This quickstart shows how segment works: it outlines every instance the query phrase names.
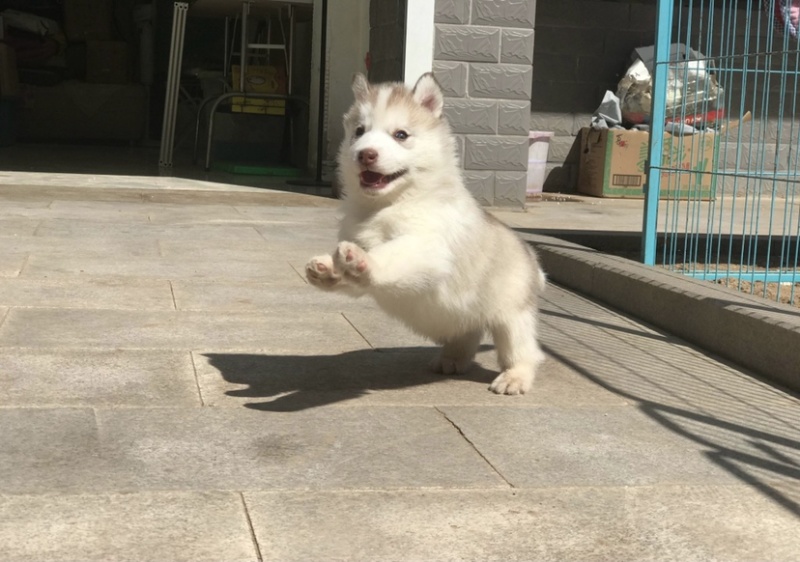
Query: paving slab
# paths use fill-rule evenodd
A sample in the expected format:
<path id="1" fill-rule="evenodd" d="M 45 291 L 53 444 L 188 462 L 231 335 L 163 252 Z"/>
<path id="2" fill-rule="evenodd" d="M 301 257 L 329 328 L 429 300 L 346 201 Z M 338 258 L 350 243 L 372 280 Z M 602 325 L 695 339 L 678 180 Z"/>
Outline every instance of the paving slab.
<path id="1" fill-rule="evenodd" d="M 40 200 L 24 200 L 9 194 L 8 195 L 4 189 L 0 191 L 0 200 L 3 211 L 3 215 L 8 217 L 21 216 L 25 216 L 26 211 L 33 209 L 44 209 L 49 207 L 53 199 L 47 198 Z"/>
<path id="2" fill-rule="evenodd" d="M 339 202 L 332 201 L 324 207 L 313 207 L 305 206 L 300 209 L 290 206 L 262 205 L 234 205 L 237 211 L 243 216 L 264 222 L 290 224 L 305 224 L 317 227 L 333 227 L 338 225 L 339 214 Z"/>
<path id="3" fill-rule="evenodd" d="M 377 349 L 401 347 L 429 347 L 434 351 L 438 346 L 426 338 L 416 334 L 396 320 L 381 312 L 377 313 L 369 311 L 347 311 L 344 315 L 354 327 L 369 343 L 373 347 Z"/>
<path id="4" fill-rule="evenodd" d="M 0 449 L 4 452 L 0 457 L 0 497 L 4 494 L 44 494 L 59 493 L 68 489 L 81 490 L 80 483 L 96 486 L 100 477 L 105 481 L 109 477 L 110 465 L 100 458 L 100 443 L 94 410 L 85 408 L 42 409 L 41 408 L 0 408 L 0 426 L 4 427 L 0 435 Z"/>
<path id="5" fill-rule="evenodd" d="M 292 317 L 261 314 L 243 314 L 211 315 L 200 312 L 172 311 L 168 312 L 109 310 L 55 309 L 12 309 L 0 330 L 0 347 L 63 348 L 159 349 L 188 350 L 194 349 L 247 350 L 270 350 L 274 352 L 296 352 L 312 347 L 320 352 L 337 352 L 363 348 L 366 343 L 339 313 L 317 313 L 297 314 Z"/>
<path id="6" fill-rule="evenodd" d="M 53 237 L 24 236 L 20 235 L 15 237 L 0 237 L 0 242 L 6 250 L 21 253 L 52 257 L 66 255 L 76 258 L 89 258 L 98 259 L 113 256 L 115 260 L 125 256 L 134 259 L 142 256 L 157 257 L 161 255 L 157 239 L 130 241 L 124 238 L 120 238 L 96 236 L 81 238 L 67 237 L 63 238 Z"/>
<path id="7" fill-rule="evenodd" d="M 511 226 L 525 228 L 534 228 L 540 231 L 549 230 L 571 230 L 633 232 L 641 232 L 644 200 L 621 199 L 615 200 L 571 195 L 561 198 L 552 195 L 552 199 L 536 202 L 528 206 L 524 212 L 511 212 L 493 209 L 493 214 Z"/>
<path id="8" fill-rule="evenodd" d="M 111 560 L 137 562 L 160 562 L 165 560 L 192 562 L 245 561 L 254 562 L 258 559 L 240 494 L 208 491 L 94 495 L 0 496 L 0 551 L 4 560 L 19 562 L 106 562 Z"/>
<path id="9" fill-rule="evenodd" d="M 202 251 L 203 255 L 215 258 L 223 257 L 226 251 L 230 251 L 231 245 L 228 240 L 217 241 L 213 238 L 206 240 L 201 243 L 193 239 L 170 239 L 165 237 L 157 239 L 155 243 L 159 249 L 162 256 L 180 258 Z M 248 237 L 237 241 L 235 247 L 238 251 L 255 253 L 257 252 L 266 253 L 269 247 L 261 236 L 256 238 Z"/>
<path id="10" fill-rule="evenodd" d="M 0 250 L 0 277 L 17 277 L 24 266 L 28 258 L 28 254 L 12 251 L 4 250 Z"/>
<path id="11" fill-rule="evenodd" d="M 116 223 L 148 223 L 151 207 L 140 202 L 126 202 L 74 201 L 54 200 L 47 210 L 30 210 L 31 216 L 42 218 L 65 220 L 75 220 L 80 222 L 101 223 L 109 222 Z"/>
<path id="12" fill-rule="evenodd" d="M 739 368 L 726 364 L 680 340 L 639 324 L 630 325 L 630 321 L 583 297 L 565 292 L 558 300 L 543 303 L 542 338 L 548 352 L 586 377 L 635 405 L 643 416 L 686 440 L 693 447 L 701 447 L 717 465 L 736 465 L 730 470 L 745 479 L 788 480 L 800 478 L 800 398 L 782 391 Z"/>
<path id="13" fill-rule="evenodd" d="M 298 222 L 268 221 L 261 221 L 254 223 L 254 228 L 261 233 L 264 238 L 268 240 L 272 239 L 290 241 L 294 240 L 311 241 L 329 240 L 334 244 L 338 241 L 337 237 L 338 233 L 338 222 L 331 220 L 323 219 L 316 221 L 309 221 L 303 220 Z"/>
<path id="14" fill-rule="evenodd" d="M 264 231 L 273 230 L 284 233 L 293 233 L 317 237 L 324 233 L 335 232 L 338 225 L 335 217 L 331 211 L 323 209 L 289 207 L 284 209 L 272 207 L 217 205 L 163 205 L 149 208 L 148 219 L 152 225 L 195 225 L 218 226 L 251 226 Z"/>
<path id="15" fill-rule="evenodd" d="M 174 304 L 169 281 L 132 279 L 128 280 L 103 279 L 47 278 L 16 277 L 14 278 L 0 278 L 0 304 L 21 307 L 48 307 L 61 308 L 151 310 L 174 310 Z"/>
<path id="16" fill-rule="evenodd" d="M 228 281 L 214 282 L 178 280 L 172 282 L 177 308 L 181 310 L 231 312 L 259 312 L 263 313 L 282 312 L 293 315 L 297 312 L 332 311 L 340 312 L 369 310 L 377 313 L 378 309 L 372 300 L 367 298 L 354 299 L 344 295 L 322 291 L 305 283 L 277 284 L 266 278 L 264 281 L 235 283 Z"/>
<path id="17" fill-rule="evenodd" d="M 248 225 L 253 222 L 237 210 L 234 205 L 207 204 L 205 205 L 148 205 L 148 219 L 151 224 L 186 225 L 200 224 L 218 226 L 241 226 Z"/>
<path id="18" fill-rule="evenodd" d="M 133 176 L 73 173 L 13 172 L 0 174 L 0 195 L 22 201 L 71 200 L 144 202 L 162 204 L 208 204 L 253 205 L 283 207 L 310 207 L 333 208 L 338 206 L 338 201 L 322 195 L 312 188 L 308 193 L 286 191 L 283 178 L 272 178 L 237 176 L 237 181 L 255 185 L 233 185 L 229 183 L 230 175 L 223 173 L 211 173 L 213 181 L 203 181 L 210 179 L 208 173 L 201 173 L 203 180 L 170 176 L 155 176 L 151 175 Z M 148 168 L 147 173 L 151 174 L 156 169 Z"/>
<path id="19" fill-rule="evenodd" d="M 236 226 L 199 224 L 195 225 L 167 225 L 135 223 L 95 223 L 84 221 L 57 218 L 50 220 L 41 220 L 35 235 L 45 238 L 76 238 L 80 239 L 103 238 L 124 238 L 130 241 L 161 239 L 174 240 L 194 240 L 200 248 L 210 240 L 215 240 L 217 244 L 226 243 L 235 248 L 237 241 L 250 239 L 255 240 L 263 239 L 257 230 L 251 225 Z"/>
<path id="20" fill-rule="evenodd" d="M 160 241 L 158 243 L 162 256 L 176 263 L 186 262 L 191 263 L 227 264 L 231 263 L 236 264 L 247 263 L 258 264 L 263 267 L 274 266 L 276 270 L 276 277 L 280 278 L 279 269 L 283 268 L 293 260 L 298 258 L 299 250 L 281 245 L 272 245 L 262 240 L 256 245 L 236 245 L 235 247 L 211 246 L 206 247 L 195 242 L 188 243 Z M 265 280 L 269 280 L 269 275 L 264 275 Z M 237 278 L 232 276 L 233 281 Z"/>
<path id="21" fill-rule="evenodd" d="M 200 401 L 192 359 L 189 353 L 175 352 L 100 350 L 87 349 L 70 351 L 53 351 L 37 349 L 17 349 L 12 352 L 0 354 L 0 407 L 109 406 L 128 407 L 199 407 Z"/>
<path id="22" fill-rule="evenodd" d="M 229 260 L 218 259 L 213 261 L 205 260 L 194 255 L 187 255 L 180 259 L 165 257 L 132 256 L 128 255 L 110 256 L 38 255 L 34 253 L 25 264 L 24 275 L 32 277 L 68 276 L 80 275 L 102 277 L 150 278 L 163 279 L 189 278 L 198 279 L 267 279 L 273 282 L 289 283 L 291 282 L 302 283 L 295 269 L 286 261 L 280 259 L 272 260 L 254 261 L 246 259 L 236 259 L 235 255 Z"/>
<path id="23" fill-rule="evenodd" d="M 442 406 L 441 410 L 512 485 L 519 487 L 575 486 L 631 486 L 684 483 L 688 484 L 735 483 L 735 477 L 707 456 L 703 447 L 679 437 L 631 406 L 610 406 L 576 409 L 542 407 L 525 409 L 504 407 Z"/>
<path id="24" fill-rule="evenodd" d="M 24 217 L 6 216 L 0 218 L 0 232 L 3 238 L 10 237 L 32 235 L 36 230 L 39 224 L 39 220 L 32 220 Z"/>
<path id="25" fill-rule="evenodd" d="M 485 388 L 499 370 L 490 341 L 483 343 L 475 370 L 462 377 L 439 377 L 426 369 L 437 348 L 379 311 L 369 299 L 354 300 L 314 290 L 302 280 L 307 257 L 334 249 L 336 234 L 336 201 L 255 190 L 232 191 L 209 184 L 163 178 L 57 177 L 44 175 L 36 186 L 1 187 L 0 220 L 21 220 L 23 229 L 11 236 L 0 230 L 0 263 L 12 268 L 0 284 L 0 435 L 0 549 L 23 560 L 122 559 L 383 559 L 788 560 L 799 550 L 794 530 L 800 518 L 800 402 L 794 397 L 663 332 L 554 285 L 544 292 L 540 336 L 548 356 L 530 394 L 522 397 L 495 396 Z M 575 228 L 607 221 L 633 227 L 631 210 L 609 213 L 602 209 L 629 207 L 606 202 L 577 212 L 572 202 L 508 216 L 521 228 Z M 602 268 L 578 270 L 576 282 L 607 283 L 616 297 L 639 299 L 629 284 L 615 285 Z M 260 555 L 250 540 L 245 507 L 253 521 Z M 92 188 L 64 188 L 58 182 L 96 185 Z"/>
<path id="26" fill-rule="evenodd" d="M 794 560 L 800 546 L 796 517 L 746 487 L 679 486 L 662 488 L 562 488 L 504 491 L 399 491 L 263 493 L 245 492 L 245 498 L 264 561 L 335 560 L 466 560 L 553 561 L 570 560 L 599 561 L 618 560 L 709 562 L 782 561 Z"/>
<path id="27" fill-rule="evenodd" d="M 577 408 L 602 404 L 619 405 L 627 403 L 623 399 L 556 362 L 549 360 L 544 363 L 531 393 L 524 397 L 498 396 L 488 390 L 489 384 L 499 373 L 494 350 L 488 345 L 478 355 L 476 364 L 468 373 L 458 376 L 444 376 L 432 372 L 428 366 L 437 351 L 426 347 L 391 348 L 379 351 L 367 349 L 332 355 L 277 355 L 259 354 L 193 353 L 204 404 L 215 407 L 243 407 L 274 411 L 298 411 L 329 405 L 357 406 L 374 405 L 418 405 L 431 407 L 462 404 L 526 407 L 549 405 Z"/>
<path id="28" fill-rule="evenodd" d="M 413 488 L 503 488 L 508 486 L 439 412 L 431 408 L 402 407 L 377 409 L 332 408 L 308 412 L 277 413 L 244 409 L 190 408 L 74 409 L 0 409 L 0 450 L 5 451 L 0 460 L 0 493 L 13 494 L 55 493 L 89 493 L 154 490 L 223 490 Z"/>

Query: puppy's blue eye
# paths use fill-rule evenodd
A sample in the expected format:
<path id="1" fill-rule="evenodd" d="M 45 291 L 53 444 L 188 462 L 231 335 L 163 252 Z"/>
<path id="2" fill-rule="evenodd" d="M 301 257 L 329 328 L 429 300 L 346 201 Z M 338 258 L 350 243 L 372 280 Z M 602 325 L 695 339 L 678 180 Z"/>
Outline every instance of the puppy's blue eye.
<path id="1" fill-rule="evenodd" d="M 395 139 L 400 140 L 405 140 L 410 136 L 407 132 L 402 130 L 398 130 L 393 135 Z"/>
<path id="2" fill-rule="evenodd" d="M 363 126 L 358 126 L 355 131 L 355 135 L 357 138 L 361 136 L 365 133 L 365 127 Z"/>

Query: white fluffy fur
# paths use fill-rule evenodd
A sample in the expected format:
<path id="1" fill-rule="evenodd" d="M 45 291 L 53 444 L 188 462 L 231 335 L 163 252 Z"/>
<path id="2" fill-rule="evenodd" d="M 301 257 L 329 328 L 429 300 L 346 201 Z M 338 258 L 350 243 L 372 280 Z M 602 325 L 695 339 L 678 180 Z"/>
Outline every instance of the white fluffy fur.
<path id="1" fill-rule="evenodd" d="M 339 155 L 339 177 L 344 190 L 343 211 L 338 248 L 332 254 L 312 258 L 305 269 L 310 283 L 323 289 L 372 296 L 381 308 L 419 334 L 442 345 L 441 355 L 432 364 L 437 371 L 447 374 L 464 372 L 472 363 L 483 334 L 492 333 L 502 372 L 489 387 L 496 393 L 517 394 L 530 390 L 537 365 L 545 358 L 536 340 L 537 297 L 546 283 L 533 250 L 481 208 L 463 185 L 453 137 L 445 120 L 441 116 L 443 95 L 432 74 L 423 75 L 412 91 L 399 84 L 368 85 L 363 76 L 356 77 L 353 87 L 356 101 L 344 119 L 345 136 Z M 375 150 L 378 158 L 366 167 L 387 176 L 402 171 L 406 172 L 381 188 L 362 187 L 359 175 L 365 168 L 359 161 L 360 151 Z M 406 140 L 394 137 L 398 129 L 408 133 Z"/>

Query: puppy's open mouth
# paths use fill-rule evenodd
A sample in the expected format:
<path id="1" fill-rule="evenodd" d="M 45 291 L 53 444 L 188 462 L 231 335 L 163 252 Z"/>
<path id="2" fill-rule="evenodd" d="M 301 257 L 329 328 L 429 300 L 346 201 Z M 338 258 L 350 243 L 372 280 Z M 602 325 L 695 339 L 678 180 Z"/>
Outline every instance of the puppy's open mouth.
<path id="1" fill-rule="evenodd" d="M 404 175 L 407 170 L 402 170 L 389 175 L 384 175 L 373 171 L 365 170 L 360 173 L 360 182 L 362 187 L 372 189 L 378 190 L 383 188 L 393 181 Z"/>

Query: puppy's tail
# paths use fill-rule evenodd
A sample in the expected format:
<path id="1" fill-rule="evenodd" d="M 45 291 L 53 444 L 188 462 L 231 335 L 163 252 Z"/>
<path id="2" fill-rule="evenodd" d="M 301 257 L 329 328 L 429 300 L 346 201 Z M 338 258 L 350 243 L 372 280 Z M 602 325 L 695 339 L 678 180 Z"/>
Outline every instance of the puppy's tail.
<path id="1" fill-rule="evenodd" d="M 533 264 L 536 269 L 536 280 L 538 292 L 542 292 L 546 287 L 547 282 L 547 278 L 546 274 L 542 269 L 540 265 L 538 257 L 536 253 L 532 247 L 526 244 L 526 248 L 530 256 L 531 260 Z"/>
<path id="2" fill-rule="evenodd" d="M 539 286 L 539 291 L 544 291 L 546 287 L 547 281 L 546 273 L 539 267 L 537 270 L 537 278 Z"/>

